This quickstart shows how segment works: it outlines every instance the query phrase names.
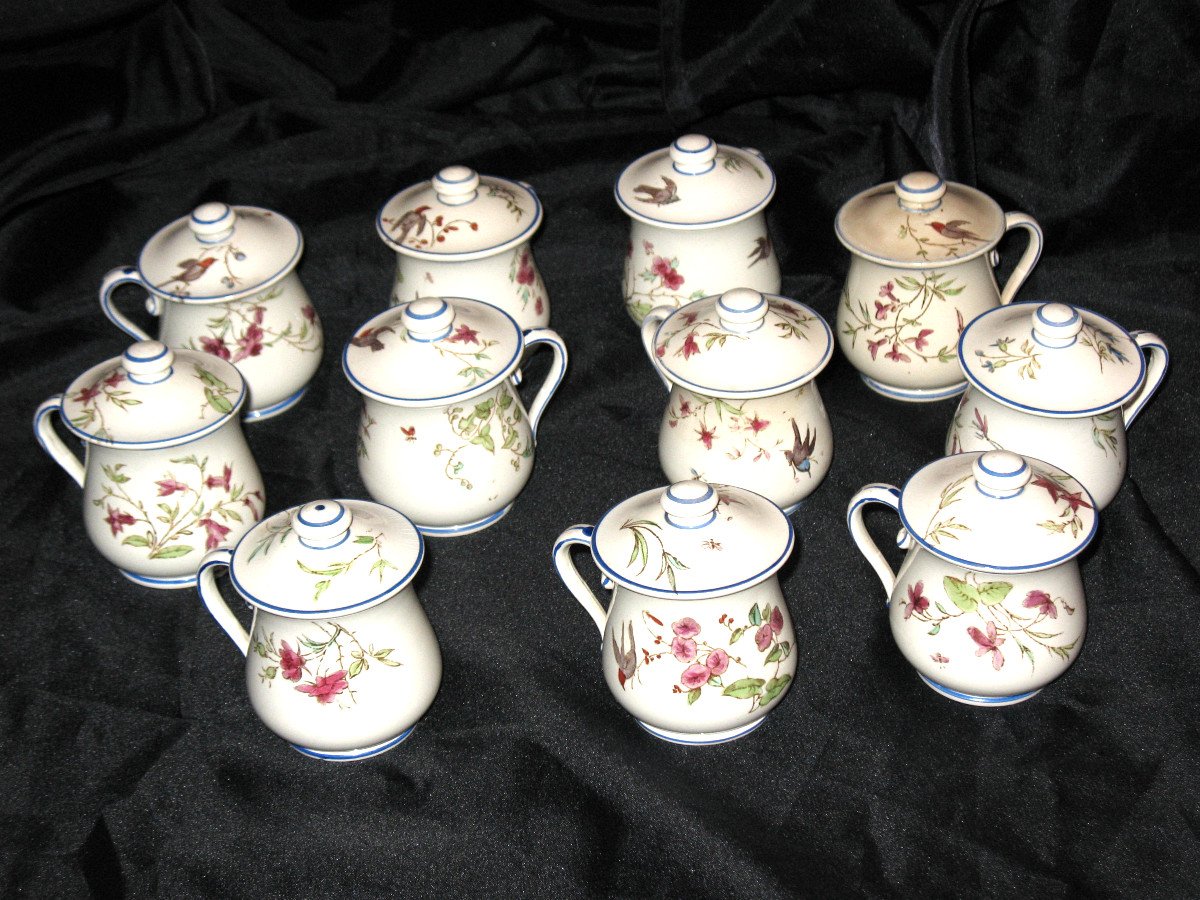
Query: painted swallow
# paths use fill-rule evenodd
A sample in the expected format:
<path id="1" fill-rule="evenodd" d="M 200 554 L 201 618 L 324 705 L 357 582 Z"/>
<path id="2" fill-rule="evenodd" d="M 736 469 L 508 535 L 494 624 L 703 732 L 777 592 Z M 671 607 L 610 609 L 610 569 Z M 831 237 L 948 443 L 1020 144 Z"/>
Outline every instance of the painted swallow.
<path id="1" fill-rule="evenodd" d="M 180 273 L 157 286 L 162 287 L 175 282 L 189 283 L 197 280 L 217 261 L 215 257 L 200 259 L 185 259 L 179 263 Z"/>
<path id="2" fill-rule="evenodd" d="M 784 450 L 784 456 L 792 467 L 798 472 L 804 472 L 811 478 L 811 468 L 812 462 L 811 457 L 815 447 L 816 436 L 807 425 L 804 439 L 802 441 L 796 421 L 793 417 L 791 421 L 794 437 L 793 448 Z"/>
<path id="3" fill-rule="evenodd" d="M 637 667 L 637 650 L 634 640 L 632 621 L 627 622 L 629 642 L 628 650 L 625 645 L 625 635 L 623 631 L 620 647 L 618 647 L 615 637 L 610 636 L 611 645 L 614 658 L 618 666 L 617 678 L 622 688 L 624 688 L 626 681 L 632 677 Z"/>
<path id="4" fill-rule="evenodd" d="M 425 213 L 431 207 L 423 205 L 406 212 L 393 222 L 391 229 L 393 234 L 399 231 L 398 243 L 405 243 L 411 231 L 414 238 L 420 235 L 424 230 L 428 223 Z"/>
<path id="5" fill-rule="evenodd" d="M 770 258 L 772 254 L 772 244 L 769 237 L 764 235 L 755 239 L 755 247 L 747 257 L 752 260 L 747 268 L 752 267 L 760 261 L 765 260 Z"/>
<path id="6" fill-rule="evenodd" d="M 935 221 L 928 224 L 942 236 L 953 240 L 966 241 L 982 241 L 981 237 L 969 230 L 961 227 L 970 223 L 965 220 L 952 220 L 944 223 Z"/>
<path id="7" fill-rule="evenodd" d="M 664 187 L 655 187 L 644 185 L 640 185 L 634 188 L 634 194 L 646 194 L 635 198 L 640 201 L 654 204 L 660 206 L 678 201 L 676 182 L 663 174 L 661 178 L 664 183 Z"/>

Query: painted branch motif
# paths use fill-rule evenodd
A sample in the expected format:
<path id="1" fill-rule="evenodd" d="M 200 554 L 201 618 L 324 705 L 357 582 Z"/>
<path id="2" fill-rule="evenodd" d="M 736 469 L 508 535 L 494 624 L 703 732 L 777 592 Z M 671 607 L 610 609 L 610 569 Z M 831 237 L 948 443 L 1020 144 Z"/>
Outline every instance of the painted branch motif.
<path id="1" fill-rule="evenodd" d="M 220 280 L 221 286 L 232 292 L 243 285 L 243 278 L 235 271 L 237 264 L 246 260 L 248 255 L 231 242 L 225 242 L 215 245 L 199 245 L 201 249 L 198 257 L 181 260 L 177 266 L 178 272 L 164 282 L 159 283 L 156 287 L 166 289 L 172 294 L 179 297 L 190 297 L 189 284 L 199 280 L 214 265 L 219 265 L 224 272 Z"/>
<path id="2" fill-rule="evenodd" d="M 1081 329 L 1079 340 L 1082 345 L 1091 349 L 1097 356 L 1100 371 L 1103 372 L 1105 362 L 1118 363 L 1125 365 L 1130 364 L 1130 359 L 1118 347 L 1118 338 L 1110 331 L 1084 323 Z"/>
<path id="3" fill-rule="evenodd" d="M 1083 522 L 1078 513 L 1079 509 L 1093 509 L 1092 505 L 1085 499 L 1083 490 L 1071 476 L 1046 473 L 1036 475 L 1031 483 L 1046 490 L 1054 503 L 1062 502 L 1064 504 L 1056 518 L 1037 523 L 1043 528 L 1052 533 L 1064 534 L 1069 530 L 1074 538 L 1083 530 Z M 1071 486 L 1078 489 L 1071 491 Z"/>
<path id="4" fill-rule="evenodd" d="M 1018 351 L 1013 350 L 1014 339 L 1006 337 L 995 341 L 986 348 L 976 350 L 975 354 L 986 371 L 993 373 L 1009 365 L 1019 365 L 1018 374 L 1021 379 L 1037 380 L 1037 370 L 1041 369 L 1040 355 L 1031 339 L 1022 340 Z"/>
<path id="5" fill-rule="evenodd" d="M 489 378 L 495 373 L 478 363 L 492 359 L 487 351 L 500 342 L 496 339 L 480 338 L 479 331 L 462 322 L 445 338 L 428 344 L 442 357 L 454 359 L 464 364 L 464 368 L 456 373 L 465 383 L 465 387 L 469 387 Z M 384 334 L 390 334 L 392 338 L 407 343 L 407 336 L 404 329 L 394 329 L 390 325 L 364 329 L 350 340 L 350 344 L 355 347 L 369 349 L 374 353 L 385 349 Z M 452 345 L 461 345 L 464 350 Z M 479 349 L 470 349 L 472 345 Z"/>
<path id="6" fill-rule="evenodd" d="M 967 474 L 946 485 L 941 491 L 938 506 L 932 515 L 923 537 L 933 544 L 940 546 L 945 540 L 959 540 L 961 533 L 973 530 L 967 525 L 958 521 L 953 514 L 947 516 L 943 514 L 946 509 L 962 499 L 962 492 L 967 482 L 972 478 L 972 474 Z"/>
<path id="7" fill-rule="evenodd" d="M 72 424 L 82 430 L 88 430 L 97 437 L 105 439 L 111 438 L 105 411 L 124 410 L 140 405 L 142 401 L 130 396 L 131 391 L 123 386 L 128 376 L 119 369 L 114 369 L 98 378 L 93 384 L 82 389 L 68 400 L 82 405 L 82 410 L 69 418 Z M 239 390 L 223 381 L 206 368 L 198 364 L 193 364 L 193 374 L 204 386 L 205 401 L 200 406 L 197 419 L 204 421 L 212 410 L 225 416 L 233 411 L 234 405 L 230 398 L 238 394 Z"/>
<path id="8" fill-rule="evenodd" d="M 534 313 L 541 316 L 545 307 L 545 290 L 537 271 L 532 262 L 531 254 L 528 245 L 522 245 L 514 249 L 511 258 L 508 276 L 521 303 L 521 309 L 525 310 L 532 299 L 534 303 Z"/>
<path id="9" fill-rule="evenodd" d="M 643 255 L 649 260 L 643 269 L 634 276 L 633 243 L 628 243 L 625 266 L 626 304 L 637 321 L 641 321 L 652 308 L 662 305 L 679 306 L 707 295 L 703 287 L 685 295 L 680 289 L 687 279 L 679 270 L 679 257 L 667 257 L 657 254 L 653 242 L 642 240 Z"/>
<path id="10" fill-rule="evenodd" d="M 884 359 L 897 363 L 909 363 L 916 359 L 926 362 L 951 363 L 955 360 L 956 341 L 945 343 L 936 351 L 931 350 L 936 329 L 925 327 L 926 316 L 934 302 L 945 303 L 948 298 L 960 295 L 966 286 L 941 271 L 919 272 L 919 278 L 898 274 L 880 286 L 873 312 L 863 300 L 852 301 L 847 291 L 842 292 L 842 304 L 848 315 L 843 325 L 842 333 L 849 337 L 853 348 L 861 334 L 873 361 L 877 360 L 882 349 Z M 960 334 L 964 326 L 961 312 L 956 309 L 957 330 Z"/>
<path id="11" fill-rule="evenodd" d="M 923 259 L 929 259 L 932 251 L 941 251 L 941 258 L 951 258 L 959 256 L 963 252 L 972 250 L 984 239 L 967 228 L 971 223 L 965 220 L 956 219 L 945 222 L 936 221 L 918 223 L 922 226 L 933 230 L 941 240 L 918 234 L 910 216 L 906 216 L 905 223 L 899 226 L 898 235 L 900 239 L 910 238 L 916 245 L 915 254 Z"/>
<path id="12" fill-rule="evenodd" d="M 334 579 L 351 571 L 359 562 L 369 558 L 373 558 L 367 575 L 374 575 L 381 584 L 388 570 L 398 570 L 397 566 L 384 557 L 384 541 L 381 533 L 364 532 L 352 536 L 347 546 L 354 555 L 319 566 L 309 566 L 297 558 L 296 565 L 302 572 L 319 579 L 312 583 L 312 600 L 315 604 L 332 584 Z M 273 546 L 283 545 L 294 531 L 291 516 L 285 522 L 264 525 L 265 533 L 258 541 L 247 558 L 247 563 L 259 556 L 267 556 Z"/>
<path id="13" fill-rule="evenodd" d="M 319 705 L 334 705 L 345 710 L 357 703 L 358 697 L 353 682 L 374 663 L 391 668 L 401 667 L 402 663 L 392 657 L 395 648 L 376 649 L 373 644 L 364 645 L 352 631 L 335 621 L 311 622 L 289 642 L 286 638 L 277 642 L 275 635 L 256 628 L 250 649 L 264 661 L 258 673 L 261 682 L 273 687 L 276 682 L 291 682 L 293 689 L 311 698 Z"/>
<path id="14" fill-rule="evenodd" d="M 268 302 L 283 294 L 283 285 L 277 285 L 247 301 L 233 301 L 220 305 L 221 314 L 208 319 L 205 325 L 208 334 L 190 338 L 184 346 L 190 349 L 203 351 L 236 364 L 244 359 L 259 356 L 263 350 L 281 344 L 303 352 L 317 352 L 321 346 L 321 336 L 316 324 L 316 313 L 311 304 L 303 304 L 299 319 L 287 321 L 282 328 L 263 324 Z"/>
<path id="15" fill-rule="evenodd" d="M 684 334 L 684 339 L 673 355 L 682 357 L 686 360 L 695 355 L 724 348 L 728 341 L 748 341 L 750 336 L 725 329 L 717 316 L 700 316 L 697 312 L 681 311 L 676 317 L 674 328 L 664 333 L 655 349 L 657 358 L 664 358 L 670 343 L 680 334 Z M 769 300 L 764 328 L 768 321 L 780 339 L 807 340 L 815 318 L 781 301 Z"/>
<path id="16" fill-rule="evenodd" d="M 495 395 L 469 406 L 455 406 L 447 408 L 446 415 L 450 429 L 460 442 L 455 446 L 438 442 L 433 450 L 434 456 L 445 456 L 444 475 L 467 490 L 474 490 L 474 484 L 461 474 L 465 466 L 460 454 L 469 447 L 479 447 L 494 456 L 498 449 L 507 453 L 510 463 L 515 471 L 519 471 L 524 461 L 530 459 L 533 453 L 533 442 L 531 438 L 523 438 L 520 425 L 526 417 L 506 382 Z M 406 441 L 416 441 L 415 426 L 402 427 Z"/>

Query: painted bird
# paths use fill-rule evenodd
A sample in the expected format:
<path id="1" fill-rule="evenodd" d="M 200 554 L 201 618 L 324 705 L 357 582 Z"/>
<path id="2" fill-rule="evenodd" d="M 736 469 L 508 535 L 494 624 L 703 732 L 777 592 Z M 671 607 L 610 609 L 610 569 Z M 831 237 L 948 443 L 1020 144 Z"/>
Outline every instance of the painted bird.
<path id="1" fill-rule="evenodd" d="M 618 681 L 623 689 L 626 681 L 632 677 L 637 667 L 637 650 L 634 640 L 632 621 L 627 622 L 629 646 L 626 650 L 624 630 L 621 634 L 621 644 L 619 648 L 615 638 L 610 635 L 612 652 L 618 667 Z"/>
<path id="2" fill-rule="evenodd" d="M 678 201 L 676 182 L 663 174 L 661 178 L 664 183 L 664 187 L 654 187 L 646 185 L 640 185 L 634 188 L 634 194 L 646 194 L 646 196 L 636 196 L 639 201 L 650 203 L 660 206 Z"/>
<path id="3" fill-rule="evenodd" d="M 179 274 L 156 286 L 161 287 L 177 282 L 188 283 L 198 280 L 216 260 L 215 256 L 198 260 L 193 258 L 185 259 L 178 264 L 180 270 Z"/>
<path id="4" fill-rule="evenodd" d="M 981 237 L 969 230 L 961 227 L 970 224 L 967 220 L 952 220 L 944 223 L 935 221 L 928 224 L 942 236 L 953 240 L 966 241 L 982 241 Z"/>
<path id="5" fill-rule="evenodd" d="M 747 257 L 752 260 L 747 268 L 752 267 L 760 261 L 770 258 L 772 254 L 772 245 L 769 236 L 761 236 L 755 239 L 755 247 Z"/>
<path id="6" fill-rule="evenodd" d="M 784 450 L 784 456 L 792 467 L 798 472 L 803 472 L 812 477 L 811 469 L 812 461 L 811 457 L 815 447 L 816 436 L 807 425 L 804 439 L 802 441 L 796 421 L 792 417 L 791 422 L 794 438 L 793 448 Z"/>
<path id="7" fill-rule="evenodd" d="M 422 205 L 412 210 L 407 211 L 394 222 L 391 229 L 394 235 L 398 229 L 399 233 L 398 242 L 403 244 L 412 231 L 414 237 L 419 236 L 424 230 L 428 223 L 425 213 L 431 207 Z"/>

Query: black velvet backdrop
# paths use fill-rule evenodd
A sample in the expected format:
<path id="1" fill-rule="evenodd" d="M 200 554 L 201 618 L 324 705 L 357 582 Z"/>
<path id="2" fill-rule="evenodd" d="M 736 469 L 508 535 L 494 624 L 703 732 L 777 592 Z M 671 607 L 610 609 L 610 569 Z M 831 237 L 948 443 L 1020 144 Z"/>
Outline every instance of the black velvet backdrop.
<path id="1" fill-rule="evenodd" d="M 7 5 L 0 17 L 0 353 L 5 414 L 0 475 L 5 552 L 0 627 L 0 856 L 6 894 L 281 897 L 411 895 L 926 896 L 931 894 L 1196 896 L 1200 891 L 1196 476 L 1200 158 L 1200 10 L 1177 2 L 777 2 L 612 4 L 597 0 L 472 4 L 353 2 L 61 2 Z M 784 291 L 832 318 L 848 256 L 833 238 L 833 213 L 852 193 L 915 168 L 935 168 L 1041 220 L 1046 252 L 1019 296 L 1078 303 L 1162 336 L 1173 352 L 1170 377 L 1130 432 L 1131 472 L 1083 563 L 1091 628 L 1077 665 L 1033 701 L 1000 711 L 958 706 L 926 689 L 899 655 L 887 626 L 881 588 L 844 528 L 846 500 L 868 481 L 900 482 L 939 452 L 953 403 L 911 407 L 868 393 L 839 354 L 818 381 L 834 426 L 836 457 L 830 477 L 793 518 L 801 541 L 782 583 L 797 624 L 800 668 L 791 692 L 758 732 L 730 745 L 685 750 L 650 738 L 618 707 L 601 680 L 595 627 L 554 575 L 549 550 L 558 532 L 662 481 L 654 446 L 664 398 L 619 299 L 626 222 L 610 192 L 623 164 L 689 130 L 761 149 L 779 176 L 768 219 L 784 272 Z M 292 216 L 308 242 L 300 272 L 328 329 L 325 359 L 305 401 L 282 417 L 247 428 L 274 510 L 324 496 L 364 496 L 354 455 L 358 396 L 342 378 L 337 355 L 357 325 L 386 305 L 394 261 L 373 230 L 373 215 L 391 193 L 454 162 L 533 183 L 547 209 L 535 250 L 572 363 L 544 418 L 533 479 L 506 520 L 476 536 L 432 543 L 417 587 L 440 640 L 446 670 L 438 698 L 410 741 L 371 762 L 340 766 L 305 759 L 264 728 L 246 703 L 242 659 L 190 591 L 158 592 L 127 583 L 86 541 L 77 486 L 36 447 L 28 422 L 37 403 L 127 344 L 95 302 L 101 274 L 134 258 L 153 231 L 207 199 L 261 205 Z M 869 521 L 881 539 L 896 527 L 882 512 Z M 1007 273 L 1021 249 L 1017 238 L 1003 245 Z"/>

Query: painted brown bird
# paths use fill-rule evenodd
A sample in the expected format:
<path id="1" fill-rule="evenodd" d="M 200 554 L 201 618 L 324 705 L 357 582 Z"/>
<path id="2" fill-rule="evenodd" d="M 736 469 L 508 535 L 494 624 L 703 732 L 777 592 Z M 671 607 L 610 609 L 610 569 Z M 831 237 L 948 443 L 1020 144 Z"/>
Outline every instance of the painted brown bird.
<path id="1" fill-rule="evenodd" d="M 159 287 L 178 282 L 189 283 L 198 280 L 216 260 L 215 256 L 198 260 L 193 258 L 183 260 L 178 264 L 181 272 L 159 285 Z"/>
<path id="2" fill-rule="evenodd" d="M 768 236 L 761 236 L 755 239 L 755 247 L 747 257 L 752 260 L 747 268 L 752 267 L 760 261 L 770 258 L 772 254 L 772 244 Z"/>
<path id="3" fill-rule="evenodd" d="M 811 470 L 812 461 L 811 457 L 815 447 L 816 436 L 808 426 L 802 441 L 796 421 L 792 417 L 791 422 L 794 438 L 793 448 L 784 450 L 784 455 L 790 465 L 798 472 L 803 472 L 812 477 Z"/>
<path id="4" fill-rule="evenodd" d="M 431 208 L 423 205 L 411 210 L 407 211 L 394 222 L 391 229 L 393 234 L 399 231 L 398 243 L 404 243 L 411 231 L 414 237 L 419 236 L 424 230 L 428 223 L 425 213 Z"/>
<path id="5" fill-rule="evenodd" d="M 626 681 L 632 677 L 636 670 L 637 664 L 637 650 L 634 640 L 632 621 L 626 623 L 628 630 L 629 645 L 626 649 L 624 630 L 621 631 L 621 643 L 619 648 L 615 638 L 610 635 L 611 648 L 615 660 L 618 666 L 618 680 L 622 688 L 625 686 Z"/>
<path id="6" fill-rule="evenodd" d="M 675 202 L 679 199 L 677 195 L 677 184 L 669 177 L 662 174 L 661 178 L 664 183 L 664 187 L 654 187 L 646 185 L 640 185 L 634 188 L 634 194 L 646 194 L 646 196 L 636 196 L 639 201 L 650 203 L 660 206 Z"/>
<path id="7" fill-rule="evenodd" d="M 955 240 L 966 241 L 982 241 L 981 237 L 969 230 L 962 227 L 971 223 L 965 220 L 952 220 L 944 223 L 936 221 L 929 223 L 929 227 L 937 231 L 941 236 Z"/>

